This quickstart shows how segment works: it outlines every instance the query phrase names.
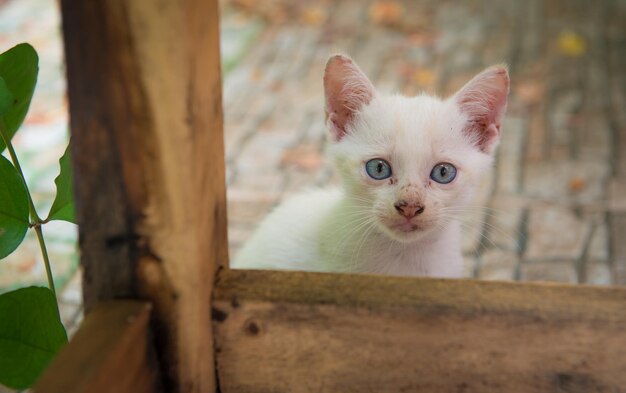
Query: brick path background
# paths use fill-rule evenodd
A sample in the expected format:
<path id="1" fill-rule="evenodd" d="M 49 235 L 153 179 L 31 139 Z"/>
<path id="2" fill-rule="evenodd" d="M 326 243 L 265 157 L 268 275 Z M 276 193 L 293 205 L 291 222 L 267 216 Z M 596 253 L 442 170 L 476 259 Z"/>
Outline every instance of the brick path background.
<path id="1" fill-rule="evenodd" d="M 606 285 L 626 283 L 626 247 L 621 239 L 626 225 L 626 3 L 619 1 L 588 2 L 582 1 L 446 1 L 394 2 L 343 0 L 310 6 L 302 2 L 260 2 L 239 0 L 225 10 L 226 15 L 239 14 L 264 18 L 267 24 L 241 62 L 224 79 L 225 138 L 227 156 L 230 248 L 232 257 L 269 210 L 288 195 L 307 186 L 323 186 L 337 181 L 322 155 L 324 137 L 322 75 L 326 58 L 336 51 L 351 55 L 381 91 L 415 94 L 421 90 L 448 95 L 486 66 L 503 61 L 509 64 L 512 81 L 510 103 L 494 172 L 485 182 L 474 204 L 488 206 L 467 213 L 463 248 L 471 274 L 481 279 L 535 280 Z"/>

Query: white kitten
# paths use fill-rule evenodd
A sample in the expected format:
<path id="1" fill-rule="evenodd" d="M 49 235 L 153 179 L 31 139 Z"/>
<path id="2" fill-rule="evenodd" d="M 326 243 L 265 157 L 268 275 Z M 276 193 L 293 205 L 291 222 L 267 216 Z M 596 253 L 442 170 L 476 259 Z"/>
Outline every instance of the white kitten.
<path id="1" fill-rule="evenodd" d="M 338 54 L 328 60 L 324 77 L 327 122 L 330 136 L 328 151 L 343 180 L 343 189 L 321 190 L 306 192 L 286 201 L 266 218 L 232 263 L 232 268 L 275 269 L 339 272 L 359 272 L 446 277 L 461 277 L 464 271 L 460 248 L 459 209 L 468 204 L 482 176 L 491 166 L 507 101 L 509 80 L 506 68 L 498 66 L 483 71 L 453 96 L 445 100 L 425 95 L 410 97 L 382 94 L 376 91 L 369 80 L 350 58 Z"/>

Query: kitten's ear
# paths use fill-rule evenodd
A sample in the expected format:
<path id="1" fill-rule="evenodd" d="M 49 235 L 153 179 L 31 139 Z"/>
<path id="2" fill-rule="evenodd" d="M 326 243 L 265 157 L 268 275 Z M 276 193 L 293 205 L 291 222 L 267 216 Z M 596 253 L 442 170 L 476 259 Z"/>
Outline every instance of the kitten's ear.
<path id="1" fill-rule="evenodd" d="M 329 59 L 326 65 L 324 77 L 325 103 L 326 120 L 332 136 L 335 141 L 341 140 L 347 134 L 347 127 L 353 119 L 356 112 L 371 101 L 375 94 L 375 90 L 372 84 L 362 71 L 358 67 L 349 57 L 342 55 L 335 55 Z"/>
<path id="2" fill-rule="evenodd" d="M 493 153 L 499 139 L 501 124 L 506 110 L 510 81 L 506 66 L 494 66 L 480 73 L 457 92 L 453 97 L 462 112 L 468 115 L 468 123 L 464 131 L 468 133 L 482 152 Z"/>

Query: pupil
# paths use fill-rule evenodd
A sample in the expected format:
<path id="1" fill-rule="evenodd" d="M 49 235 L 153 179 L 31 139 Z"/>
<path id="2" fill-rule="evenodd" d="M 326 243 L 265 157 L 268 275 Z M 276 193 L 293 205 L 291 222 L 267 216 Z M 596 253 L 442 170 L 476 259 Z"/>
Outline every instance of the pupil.
<path id="1" fill-rule="evenodd" d="M 442 166 L 440 171 L 440 175 L 443 177 L 445 177 L 447 173 L 447 168 Z"/>
<path id="2" fill-rule="evenodd" d="M 379 162 L 377 166 L 377 172 L 380 173 L 383 171 L 383 164 Z"/>

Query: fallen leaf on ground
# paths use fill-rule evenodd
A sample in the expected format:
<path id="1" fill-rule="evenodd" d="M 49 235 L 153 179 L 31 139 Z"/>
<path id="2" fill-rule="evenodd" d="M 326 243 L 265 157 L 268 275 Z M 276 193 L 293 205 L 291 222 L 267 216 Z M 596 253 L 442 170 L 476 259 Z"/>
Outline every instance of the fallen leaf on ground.
<path id="1" fill-rule="evenodd" d="M 18 270 L 23 273 L 28 272 L 32 272 L 33 270 L 37 265 L 37 259 L 33 257 L 26 257 L 23 262 L 17 265 L 18 266 Z"/>
<path id="2" fill-rule="evenodd" d="M 305 9 L 302 13 L 301 20 L 306 24 L 312 26 L 318 26 L 324 23 L 327 19 L 327 14 L 325 9 L 321 7 L 317 6 L 313 6 Z"/>
<path id="3" fill-rule="evenodd" d="M 392 25 L 397 24 L 400 20 L 404 12 L 404 8 L 399 2 L 386 0 L 388 1 L 377 1 L 370 6 L 369 11 L 369 16 L 371 21 L 377 24 L 388 25 Z"/>
<path id="4" fill-rule="evenodd" d="M 583 36 L 571 31 L 564 31 L 559 35 L 558 40 L 558 45 L 559 51 L 563 54 L 568 56 L 577 57 L 582 55 L 586 53 L 586 42 Z"/>
<path id="5" fill-rule="evenodd" d="M 412 34 L 408 37 L 409 41 L 412 45 L 419 46 L 430 46 L 434 45 L 436 38 L 436 34 L 429 32 L 417 32 Z"/>
<path id="6" fill-rule="evenodd" d="M 585 179 L 578 177 L 576 177 L 571 179 L 569 183 L 569 187 L 570 191 L 576 193 L 580 192 L 586 188 L 586 183 Z"/>
<path id="7" fill-rule="evenodd" d="M 283 85 L 282 81 L 276 81 L 269 86 L 269 87 L 272 92 L 278 92 L 283 89 Z"/>
<path id="8" fill-rule="evenodd" d="M 421 86 L 428 86 L 432 85 L 435 80 L 435 75 L 433 71 L 426 69 L 421 68 L 414 71 L 412 80 L 416 83 Z"/>
<path id="9" fill-rule="evenodd" d="M 305 145 L 295 147 L 284 152 L 281 161 L 281 166 L 291 166 L 306 171 L 316 171 L 321 165 L 322 161 L 320 152 L 318 147 L 314 146 Z"/>
<path id="10" fill-rule="evenodd" d="M 255 68 L 251 73 L 250 75 L 250 79 L 255 82 L 258 82 L 262 79 L 263 75 L 263 71 L 259 68 Z"/>
<path id="11" fill-rule="evenodd" d="M 523 81 L 518 83 L 515 90 L 519 98 L 527 104 L 534 104 L 539 103 L 544 96 L 545 91 L 545 87 L 544 83 L 537 81 Z"/>

